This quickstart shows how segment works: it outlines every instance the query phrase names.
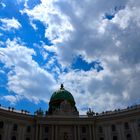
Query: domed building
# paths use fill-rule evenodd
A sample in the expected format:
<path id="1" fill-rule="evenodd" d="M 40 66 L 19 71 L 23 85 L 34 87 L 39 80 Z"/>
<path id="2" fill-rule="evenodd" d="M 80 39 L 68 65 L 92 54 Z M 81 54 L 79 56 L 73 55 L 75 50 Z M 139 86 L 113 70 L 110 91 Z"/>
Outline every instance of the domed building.
<path id="1" fill-rule="evenodd" d="M 75 105 L 75 101 L 72 95 L 69 91 L 65 90 L 63 85 L 62 83 L 60 89 L 52 94 L 49 104 L 49 109 L 48 111 L 49 115 L 79 115 L 79 114 Z"/>
<path id="2" fill-rule="evenodd" d="M 131 106 L 124 109 L 117 109 L 113 111 L 105 111 L 101 113 L 94 113 L 90 108 L 85 115 L 79 115 L 73 95 L 68 91 L 61 85 L 60 89 L 53 93 L 50 99 L 48 112 L 47 110 L 45 114 L 41 109 L 36 111 L 34 115 L 29 114 L 29 112 L 24 110 L 18 111 L 13 108 L 5 108 L 0 105 L 0 140 L 60 140 L 117 140 L 140 140 L 140 105 Z"/>

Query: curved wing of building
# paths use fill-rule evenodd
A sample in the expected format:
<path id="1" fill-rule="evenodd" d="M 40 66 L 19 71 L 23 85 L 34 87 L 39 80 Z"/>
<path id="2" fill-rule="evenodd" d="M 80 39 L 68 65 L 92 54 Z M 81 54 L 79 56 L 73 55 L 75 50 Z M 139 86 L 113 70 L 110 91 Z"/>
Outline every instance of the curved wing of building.
<path id="1" fill-rule="evenodd" d="M 104 112 L 100 114 L 94 112 L 89 109 L 86 115 L 80 115 L 76 107 L 75 101 L 71 93 L 63 88 L 62 84 L 61 87 L 58 91 L 54 92 L 50 100 L 49 105 L 49 109 L 45 115 L 41 109 L 36 111 L 35 115 L 31 115 L 26 111 L 17 111 L 12 108 L 5 109 L 7 108 L 0 107 L 0 140 L 140 140 L 140 105 L 132 106 L 126 109 L 111 111 Z"/>

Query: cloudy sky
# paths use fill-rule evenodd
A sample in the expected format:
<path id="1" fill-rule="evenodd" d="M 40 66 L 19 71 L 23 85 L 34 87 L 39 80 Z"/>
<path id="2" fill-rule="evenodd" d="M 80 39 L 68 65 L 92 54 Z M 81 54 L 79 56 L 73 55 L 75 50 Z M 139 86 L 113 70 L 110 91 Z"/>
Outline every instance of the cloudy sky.
<path id="1" fill-rule="evenodd" d="M 116 108 L 123 108 L 129 105 L 132 105 L 140 103 L 140 24 L 140 0 L 111 0 L 107 2 L 104 0 L 25 0 L 0 0 L 0 104 L 7 107 L 11 106 L 17 109 L 26 109 L 33 113 L 37 109 L 41 106 L 43 110 L 48 110 L 48 102 L 53 92 L 59 88 L 61 83 L 64 83 L 65 89 L 69 90 L 74 96 L 78 110 L 82 113 L 86 111 L 90 106 L 95 112 L 100 112 L 104 110 L 112 110 Z"/>

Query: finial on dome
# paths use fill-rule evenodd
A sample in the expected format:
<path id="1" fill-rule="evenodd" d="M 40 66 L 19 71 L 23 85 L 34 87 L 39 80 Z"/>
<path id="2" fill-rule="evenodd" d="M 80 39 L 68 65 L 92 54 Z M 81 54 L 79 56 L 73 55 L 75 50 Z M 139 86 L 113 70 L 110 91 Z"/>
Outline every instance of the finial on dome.
<path id="1" fill-rule="evenodd" d="M 60 89 L 64 89 L 64 85 L 62 83 Z"/>

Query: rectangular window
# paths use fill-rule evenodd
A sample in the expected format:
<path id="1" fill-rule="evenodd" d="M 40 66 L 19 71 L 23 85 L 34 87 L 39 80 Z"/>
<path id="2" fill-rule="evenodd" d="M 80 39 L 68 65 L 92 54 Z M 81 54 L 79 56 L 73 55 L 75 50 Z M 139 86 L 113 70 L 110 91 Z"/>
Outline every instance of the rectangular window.
<path id="1" fill-rule="evenodd" d="M 137 123 L 138 128 L 140 128 L 140 118 L 139 120 L 138 118 Z"/>
<path id="2" fill-rule="evenodd" d="M 124 128 L 127 129 L 129 129 L 129 123 L 127 122 L 124 123 Z"/>

